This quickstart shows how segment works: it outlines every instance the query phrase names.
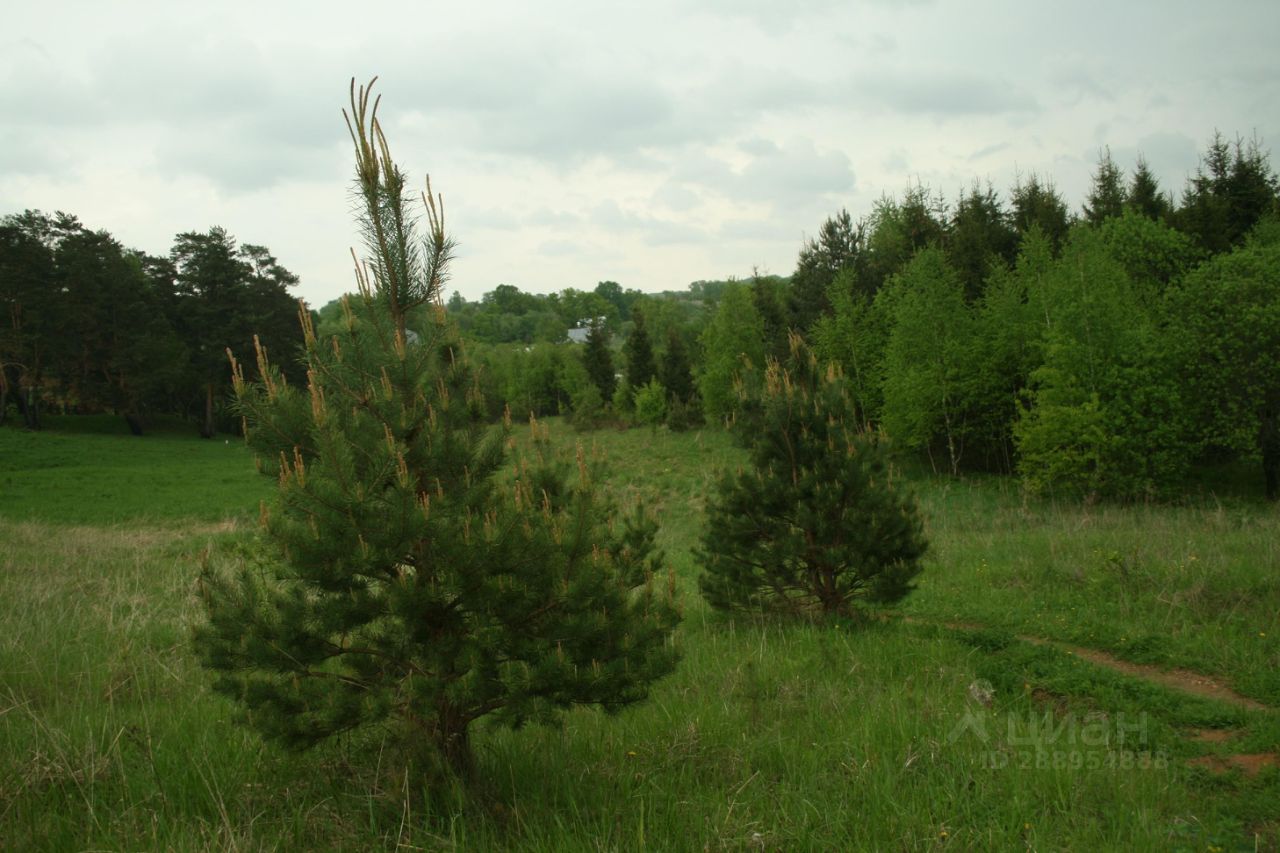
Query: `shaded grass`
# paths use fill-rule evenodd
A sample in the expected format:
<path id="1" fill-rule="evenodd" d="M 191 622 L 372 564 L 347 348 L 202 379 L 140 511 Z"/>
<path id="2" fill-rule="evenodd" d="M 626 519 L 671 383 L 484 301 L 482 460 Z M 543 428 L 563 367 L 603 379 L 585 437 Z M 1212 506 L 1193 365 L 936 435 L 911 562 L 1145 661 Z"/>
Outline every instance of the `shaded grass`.
<path id="1" fill-rule="evenodd" d="M 958 631 L 932 624 L 816 625 L 720 618 L 694 595 L 697 566 L 692 554 L 714 465 L 736 465 L 742 457 L 722 433 L 604 432 L 579 437 L 558 429 L 557 441 L 595 443 L 613 460 L 609 489 L 645 499 L 664 520 L 660 541 L 686 589 L 681 668 L 655 688 L 651 701 L 611 717 L 584 710 L 567 714 L 563 726 L 511 732 L 481 725 L 475 736 L 482 781 L 476 790 L 423 793 L 407 787 L 378 731 L 345 738 L 297 756 L 263 743 L 236 722 L 237 710 L 212 692 L 186 643 L 198 614 L 192 589 L 203 552 L 232 546 L 239 532 L 229 523 L 264 489 L 243 454 L 216 456 L 194 438 L 192 481 L 206 473 L 229 480 L 223 507 L 203 498 L 184 504 L 160 488 L 120 501 L 113 516 L 65 508 L 46 495 L 29 498 L 41 521 L 0 521 L 0 839 L 12 849 L 514 849 L 531 850 L 970 849 L 1189 850 L 1275 848 L 1274 804 L 1280 801 L 1280 774 L 1220 777 L 1184 765 L 1185 758 L 1226 747 L 1193 743 L 1182 736 L 1189 727 L 1230 727 L 1251 751 L 1280 745 L 1278 715 L 1244 712 L 1113 674 L 1056 650 L 1017 642 L 1013 633 L 1036 633 L 1096 645 L 1076 633 L 1132 638 L 1183 624 L 1159 649 L 1189 666 L 1201 645 L 1221 644 L 1212 666 L 1239 685 L 1264 672 L 1275 645 L 1246 644 L 1247 630 L 1273 599 L 1274 519 L 1256 507 L 1092 510 L 1027 504 L 999 482 L 918 482 L 934 545 L 922 585 L 903 609 L 926 618 L 982 621 L 996 630 Z M 121 437 L 77 457 L 74 445 L 28 444 L 31 477 L 79 472 L 82 482 L 123 469 L 177 468 L 167 444 Z M 1092 713 L 1112 721 L 1146 715 L 1143 743 L 1120 743 L 1110 723 L 1105 743 L 1065 744 L 1061 737 Z M 1083 583 L 1069 581 L 1079 562 L 1103 547 L 1136 554 L 1127 574 L 1104 559 L 1086 565 Z M 989 705 L 974 699 L 972 686 L 986 682 L 993 692 Z M 1195 547 L 1195 570 L 1168 560 Z M 1028 725 L 1047 713 L 1049 725 L 1028 736 Z M 41 454 L 73 461 L 39 467 Z"/>

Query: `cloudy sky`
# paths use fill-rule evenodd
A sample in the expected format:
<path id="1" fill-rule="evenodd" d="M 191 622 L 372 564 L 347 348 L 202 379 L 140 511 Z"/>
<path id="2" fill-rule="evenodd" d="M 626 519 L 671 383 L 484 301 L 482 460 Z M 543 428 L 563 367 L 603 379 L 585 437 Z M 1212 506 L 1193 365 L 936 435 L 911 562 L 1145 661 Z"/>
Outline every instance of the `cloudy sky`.
<path id="1" fill-rule="evenodd" d="M 977 178 L 1005 192 L 1019 172 L 1051 175 L 1073 208 L 1080 204 L 1101 145 L 1127 170 L 1141 151 L 1167 188 L 1180 191 L 1213 129 L 1280 145 L 1280 3 L 1270 0 L 1033 3 L 986 0 L 678 0 L 365 4 L 313 2 L 66 2 L 8 4 L 0 34 L 0 215 L 30 208 L 66 210 L 136 248 L 165 254 L 175 233 L 221 225 L 242 241 L 264 244 L 303 279 L 298 292 L 317 306 L 351 289 L 350 151 L 342 114 L 349 79 L 380 75 L 383 122 L 397 160 L 419 181 L 427 171 L 445 199 L 449 227 L 461 248 L 451 285 L 472 300 L 503 282 L 541 293 L 611 279 L 641 290 L 681 289 L 694 280 L 792 271 L 800 242 L 840 207 L 862 216 L 882 196 L 919 180 L 951 198 Z"/>

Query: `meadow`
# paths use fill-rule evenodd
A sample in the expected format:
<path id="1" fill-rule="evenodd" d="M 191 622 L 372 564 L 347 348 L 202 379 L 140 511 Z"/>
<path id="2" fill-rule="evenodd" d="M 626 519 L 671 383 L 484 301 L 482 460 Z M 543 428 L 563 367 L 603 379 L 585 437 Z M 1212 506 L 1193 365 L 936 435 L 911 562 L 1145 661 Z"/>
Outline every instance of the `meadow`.
<path id="1" fill-rule="evenodd" d="M 1280 839 L 1280 510 L 1249 495 L 1203 492 L 1176 505 L 1091 506 L 1027 499 L 1013 482 L 997 478 L 943 478 L 912 471 L 931 546 L 919 587 L 902 605 L 861 620 L 824 624 L 723 617 L 697 597 L 695 549 L 715 472 L 744 458 L 723 432 L 637 429 L 579 434 L 555 423 L 556 441 L 593 445 L 610 461 L 608 488 L 645 501 L 662 519 L 660 542 L 683 587 L 682 663 L 646 702 L 614 716 L 574 710 L 559 728 L 480 729 L 475 735 L 480 780 L 469 790 L 418 792 L 385 760 L 376 731 L 295 754 L 266 743 L 236 721 L 237 709 L 212 691 L 190 648 L 190 627 L 200 614 L 193 588 L 202 560 L 228 552 L 252 533 L 259 503 L 272 489 L 237 440 L 200 441 L 187 428 L 135 438 L 108 422 L 75 419 L 38 434 L 0 428 L 0 850 L 268 849 L 545 850 L 1278 850 Z"/>

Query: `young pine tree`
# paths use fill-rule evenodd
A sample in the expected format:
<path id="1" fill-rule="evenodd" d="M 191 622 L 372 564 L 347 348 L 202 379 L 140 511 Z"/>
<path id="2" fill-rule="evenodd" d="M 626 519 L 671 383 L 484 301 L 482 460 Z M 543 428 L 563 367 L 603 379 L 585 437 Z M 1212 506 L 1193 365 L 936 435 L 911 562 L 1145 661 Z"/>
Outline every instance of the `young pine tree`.
<path id="1" fill-rule="evenodd" d="M 451 250 L 438 200 L 426 192 L 426 239 L 418 240 L 403 174 L 392 160 L 367 89 L 353 87 L 350 126 L 357 159 L 357 193 L 369 258 L 357 271 L 359 297 L 346 306 L 342 330 L 319 341 L 303 311 L 307 388 L 295 388 L 258 352 L 262 382 L 249 384 L 235 364 L 235 386 L 248 440 L 264 472 L 279 481 L 276 498 L 262 510 L 260 535 L 249 563 L 233 575 L 207 569 L 200 585 L 208 617 L 194 635 L 202 664 L 217 672 L 216 688 L 246 706 L 250 723 L 266 736 L 301 749 L 348 730 L 384 724 L 402 749 L 407 765 L 426 780 L 445 768 L 462 776 L 470 769 L 469 724 L 486 715 L 510 725 L 551 719 L 562 708 L 593 703 L 610 710 L 644 699 L 652 682 L 675 666 L 671 634 L 678 619 L 670 577 L 659 580 L 652 525 L 639 514 L 622 518 L 596 492 L 586 460 L 557 464 L 539 454 L 507 464 L 508 429 L 486 424 L 475 376 L 438 307 Z M 432 320 L 410 336 L 405 317 L 425 305 Z"/>
<path id="2" fill-rule="evenodd" d="M 845 381 L 833 366 L 825 372 L 797 335 L 792 337 L 792 358 L 786 368 L 771 360 L 758 387 L 744 403 L 738 431 L 750 449 L 750 467 L 723 475 L 709 509 L 699 557 L 705 569 L 699 584 L 709 604 L 720 609 L 775 609 L 847 615 L 859 601 L 894 602 L 910 593 L 926 544 L 915 503 L 896 488 L 882 447 L 857 425 Z M 739 383 L 745 397 L 751 382 Z"/>
<path id="3" fill-rule="evenodd" d="M 638 306 L 632 309 L 631 316 L 634 324 L 634 328 L 624 344 L 624 353 L 626 361 L 626 383 L 633 393 L 647 385 L 656 375 L 655 360 L 651 341 L 648 334 L 643 313 Z"/>

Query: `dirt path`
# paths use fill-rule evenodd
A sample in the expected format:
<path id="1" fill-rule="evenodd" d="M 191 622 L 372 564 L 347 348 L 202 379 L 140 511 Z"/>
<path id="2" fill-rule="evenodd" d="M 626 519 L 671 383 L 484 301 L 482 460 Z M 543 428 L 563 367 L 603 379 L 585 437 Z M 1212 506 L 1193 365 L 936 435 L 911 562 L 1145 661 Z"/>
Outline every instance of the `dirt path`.
<path id="1" fill-rule="evenodd" d="M 1181 668 L 1167 669 L 1130 662 L 1103 651 L 1074 645 L 1061 641 L 1029 635 L 1016 635 L 1017 640 L 1039 646 L 1050 646 L 1121 674 L 1141 679 L 1181 692 L 1204 698 L 1216 700 L 1250 710 L 1261 711 L 1273 711 L 1272 707 L 1239 693 L 1217 678 L 1201 673 Z M 907 624 L 936 625 L 958 631 L 976 631 L 987 630 L 989 626 L 969 621 L 949 621 L 939 622 L 904 615 L 901 620 Z"/>
<path id="2" fill-rule="evenodd" d="M 1252 711 L 1275 711 L 1272 707 L 1239 693 L 1214 677 L 1186 669 L 1166 669 L 1130 662 L 1099 650 L 1029 635 L 1017 635 L 1017 640 L 1039 646 L 1049 646 L 1076 656 L 1091 663 L 1131 677 L 1140 679 L 1186 694 L 1215 700 Z M 1188 766 L 1204 768 L 1213 774 L 1224 774 L 1234 770 L 1251 777 L 1271 768 L 1280 768 L 1280 752 L 1209 754 L 1187 761 Z M 1229 744 L 1240 732 L 1230 730 L 1203 729 L 1186 733 L 1190 740 L 1229 749 Z M 986 626 L 971 622 L 950 622 L 936 623 L 911 617 L 903 617 L 903 621 L 914 624 L 939 624 L 951 630 L 966 631 L 984 630 Z"/>
<path id="3" fill-rule="evenodd" d="M 1036 645 L 1047 645 L 1069 653 L 1095 664 L 1129 676 L 1138 678 L 1182 692 L 1227 703 L 1251 710 L 1272 710 L 1269 706 L 1240 694 L 1222 682 L 1208 675 L 1184 669 L 1162 669 L 1154 666 L 1138 664 L 1121 659 L 1102 651 L 1027 635 L 1018 635 L 1019 640 Z"/>

